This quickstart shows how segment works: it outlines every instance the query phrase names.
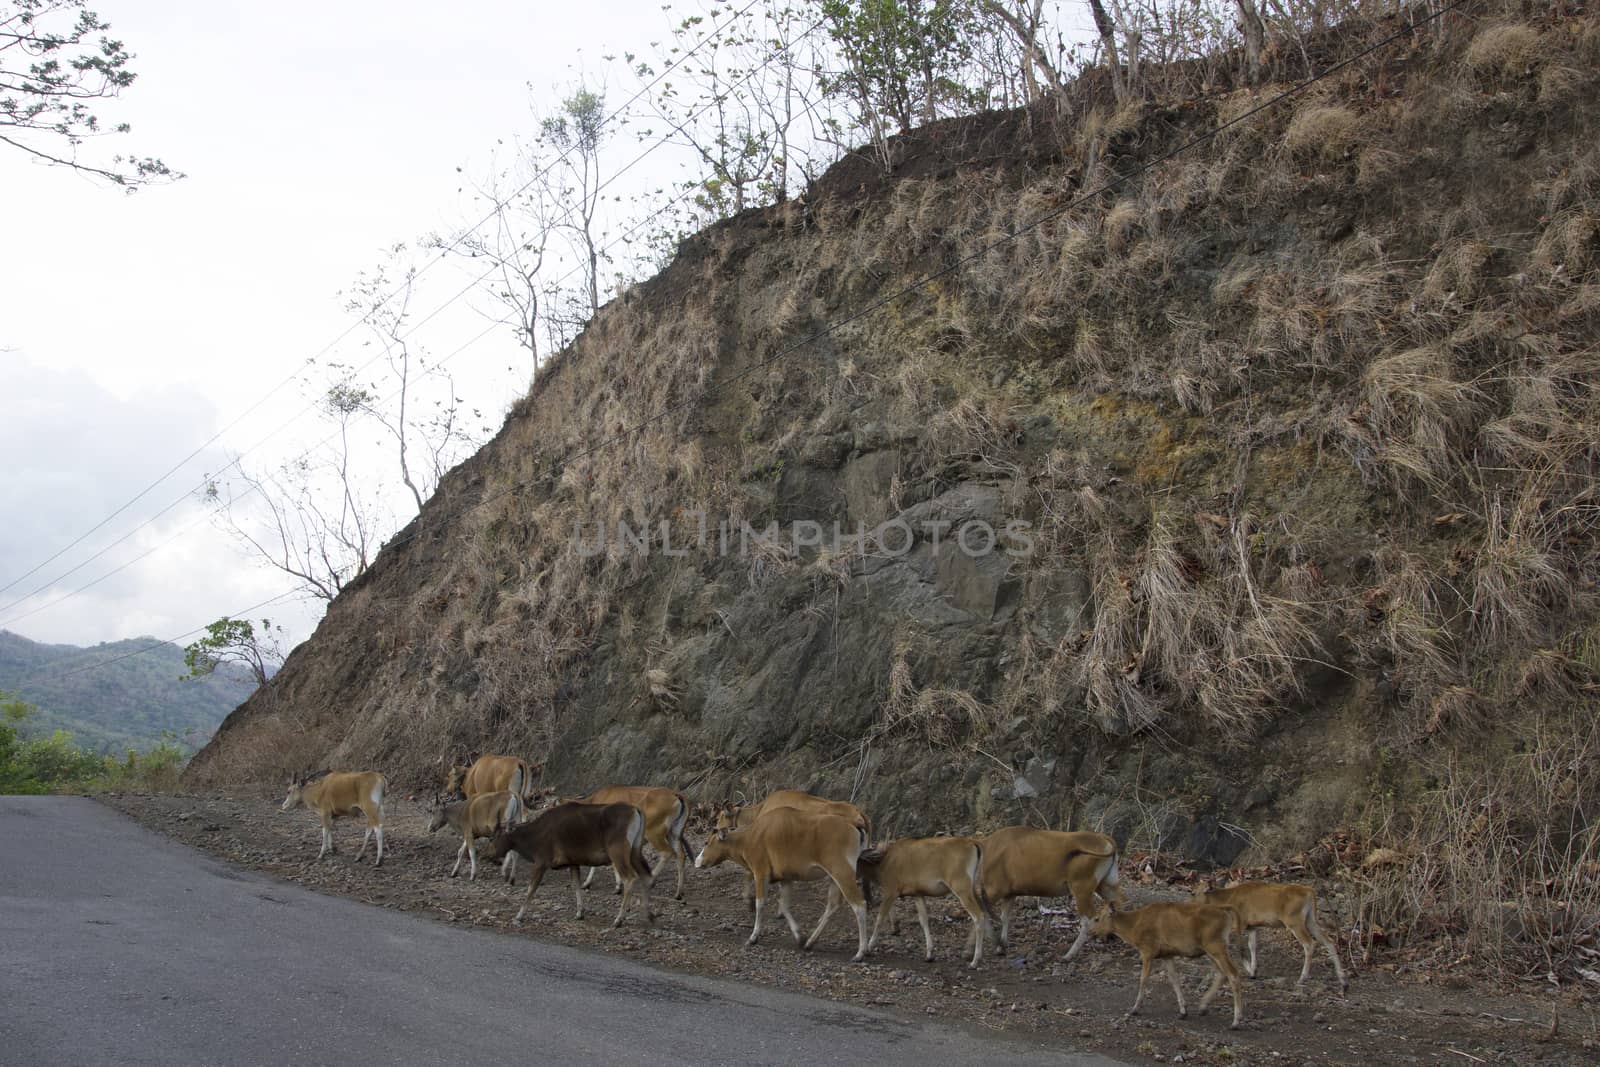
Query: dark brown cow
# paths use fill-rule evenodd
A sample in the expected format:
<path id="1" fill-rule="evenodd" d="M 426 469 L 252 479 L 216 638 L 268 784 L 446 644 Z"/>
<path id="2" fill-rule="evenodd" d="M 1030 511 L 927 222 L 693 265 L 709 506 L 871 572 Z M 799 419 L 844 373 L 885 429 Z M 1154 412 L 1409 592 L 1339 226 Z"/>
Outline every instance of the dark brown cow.
<path id="1" fill-rule="evenodd" d="M 527 896 L 512 922 L 520 923 L 528 903 L 548 870 L 572 869 L 578 919 L 584 916 L 580 868 L 610 865 L 623 885 L 621 906 L 612 927 L 620 926 L 631 898 L 637 891 L 647 924 L 653 921 L 649 900 L 650 868 L 642 853 L 645 819 L 638 809 L 625 803 L 598 805 L 570 802 L 550 807 L 529 822 L 497 832 L 481 855 L 490 863 L 515 852 L 532 865 Z"/>

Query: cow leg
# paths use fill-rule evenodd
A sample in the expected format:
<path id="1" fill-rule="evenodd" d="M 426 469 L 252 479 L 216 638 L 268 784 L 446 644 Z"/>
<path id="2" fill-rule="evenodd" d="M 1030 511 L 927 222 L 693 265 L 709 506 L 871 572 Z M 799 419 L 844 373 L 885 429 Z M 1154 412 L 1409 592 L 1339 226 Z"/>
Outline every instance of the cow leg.
<path id="1" fill-rule="evenodd" d="M 869 950 L 876 947 L 881 929 L 885 918 L 891 914 L 896 898 L 886 893 L 883 897 L 869 938 L 868 946 Z"/>
<path id="2" fill-rule="evenodd" d="M 674 852 L 676 857 L 677 879 L 674 899 L 682 901 L 684 894 L 686 865 L 691 861 L 687 844 L 680 834 Z"/>
<path id="3" fill-rule="evenodd" d="M 806 948 L 810 948 L 810 942 L 805 940 L 800 926 L 792 911 L 792 886 L 785 881 L 778 884 L 780 907 L 780 914 L 786 921 L 790 929 L 796 945 Z"/>
<path id="4" fill-rule="evenodd" d="M 1341 993 L 1347 992 L 1348 981 L 1337 951 L 1335 947 L 1327 936 L 1320 928 L 1314 908 L 1307 917 L 1305 925 L 1309 935 L 1325 949 L 1335 970 L 1340 986 Z M 1306 967 L 1306 973 L 1309 973 L 1309 961 Z M 1309 958 L 1310 951 L 1309 946 L 1306 952 Z"/>
<path id="5" fill-rule="evenodd" d="M 856 919 L 858 931 L 858 949 L 856 955 L 852 958 L 852 962 L 860 962 L 864 960 L 868 952 L 868 943 L 866 919 L 866 907 L 864 899 L 851 901 L 851 907 Z M 853 880 L 850 885 L 859 892 L 859 888 Z"/>
<path id="6" fill-rule="evenodd" d="M 516 862 L 518 854 L 513 850 L 508 852 L 502 863 L 502 874 L 505 881 L 509 884 L 515 885 L 515 878 Z"/>
<path id="7" fill-rule="evenodd" d="M 583 883 L 583 888 L 589 888 L 598 873 L 599 867 L 590 867 Z"/>
<path id="8" fill-rule="evenodd" d="M 1217 972 L 1210 987 L 1201 1002 L 1201 1013 L 1205 1011 L 1225 977 L 1230 984 L 1234 1002 L 1234 1013 L 1230 1028 L 1238 1029 L 1242 1023 L 1243 1014 L 1241 984 L 1239 980 L 1239 971 L 1229 955 L 1226 942 L 1207 948 L 1207 954 L 1216 968 Z"/>
<path id="9" fill-rule="evenodd" d="M 576 900 L 576 919 L 581 921 L 584 917 L 584 910 L 582 876 L 581 867 L 573 867 L 573 884 Z"/>
<path id="10" fill-rule="evenodd" d="M 1135 1002 L 1128 1012 L 1129 1016 L 1137 1015 L 1145 992 L 1146 982 L 1151 968 L 1152 958 L 1141 953 L 1141 970 Z"/>
<path id="11" fill-rule="evenodd" d="M 925 938 L 925 961 L 934 962 L 934 944 L 930 926 L 927 906 L 925 898 L 919 896 L 914 899 L 914 904 L 917 914 L 918 920 Z"/>
<path id="12" fill-rule="evenodd" d="M 1179 1018 L 1187 1018 L 1187 1010 L 1174 960 L 1169 958 L 1165 962 L 1165 971 L 1170 984 L 1174 992 L 1177 1003 Z M 1202 1014 L 1205 1008 L 1202 1006 Z"/>
<path id="13" fill-rule="evenodd" d="M 513 924 L 520 924 L 523 915 L 535 892 L 542 881 L 547 868 L 541 862 L 535 862 L 529 878 L 529 886 L 522 906 L 513 918 Z"/>
<path id="14" fill-rule="evenodd" d="M 468 843 L 464 840 L 461 846 L 458 850 L 455 863 L 450 873 L 449 877 L 453 878 L 457 876 L 464 855 L 468 850 Z"/>
<path id="15" fill-rule="evenodd" d="M 369 824 L 363 835 L 362 842 L 355 859 L 359 861 L 362 857 L 373 833 L 373 827 Z"/>
<path id="16" fill-rule="evenodd" d="M 470 862 L 469 871 L 469 880 L 475 881 L 476 875 L 476 857 L 475 842 L 470 837 L 466 842 L 466 846 Z"/>
<path id="17" fill-rule="evenodd" d="M 838 886 L 835 884 L 830 886 L 824 910 L 818 923 L 809 938 L 804 941 L 803 948 L 809 950 L 815 943 L 834 914 L 838 909 L 842 899 L 842 895 L 839 891 Z M 795 924 L 796 942 L 800 942 L 798 925 Z"/>
<path id="18" fill-rule="evenodd" d="M 1077 955 L 1089 938 L 1090 917 L 1080 916 L 1078 934 L 1069 950 L 1062 957 L 1062 962 L 1069 962 Z"/>
<path id="19" fill-rule="evenodd" d="M 1248 949 L 1248 960 L 1245 967 L 1245 974 L 1252 978 L 1256 977 L 1257 971 L 1257 946 L 1258 930 L 1253 928 L 1248 931 L 1247 937 Z M 1306 958 L 1309 964 L 1309 952 Z M 1301 978 L 1304 979 L 1304 973 Z"/>
<path id="20" fill-rule="evenodd" d="M 997 951 L 998 955 L 1005 955 L 1009 949 L 1009 940 L 1011 920 L 1015 899 L 1008 897 L 1000 905 L 1000 927 Z"/>
<path id="21" fill-rule="evenodd" d="M 374 829 L 376 844 L 376 856 L 374 866 L 381 866 L 384 853 L 384 831 L 382 825 L 378 824 Z"/>
<path id="22" fill-rule="evenodd" d="M 762 879 L 754 878 L 752 882 L 754 921 L 752 933 L 747 941 L 747 945 L 753 945 L 757 943 L 762 932 L 765 897 L 765 886 Z"/>
<path id="23" fill-rule="evenodd" d="M 988 920 L 981 902 L 971 884 L 958 887 L 950 887 L 973 922 L 972 940 L 974 944 L 974 952 L 969 967 L 976 968 L 981 960 L 983 942 L 988 933 Z"/>
<path id="24" fill-rule="evenodd" d="M 634 876 L 627 878 L 625 882 L 621 878 L 621 873 L 614 870 L 618 877 L 622 889 L 618 914 L 611 925 L 613 929 L 620 927 L 630 901 L 644 879 Z"/>
<path id="25" fill-rule="evenodd" d="M 317 858 L 322 859 L 332 845 L 331 833 L 325 821 L 321 830 L 321 846 Z"/>

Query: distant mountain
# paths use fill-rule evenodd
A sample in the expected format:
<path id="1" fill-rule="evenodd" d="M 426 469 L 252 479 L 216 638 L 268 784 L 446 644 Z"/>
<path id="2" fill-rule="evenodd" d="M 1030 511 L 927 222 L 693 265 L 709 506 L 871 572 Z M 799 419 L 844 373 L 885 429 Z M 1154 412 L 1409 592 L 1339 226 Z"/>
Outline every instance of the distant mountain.
<path id="1" fill-rule="evenodd" d="M 119 752 L 129 747 L 146 748 L 170 731 L 193 746 L 203 743 L 227 714 L 253 691 L 254 684 L 247 671 L 225 667 L 203 680 L 179 681 L 187 672 L 181 646 L 146 637 L 84 647 L 36 642 L 0 629 L 0 690 L 15 692 L 40 710 L 22 726 L 25 737 L 62 729 L 71 730 L 78 744 L 86 749 Z"/>

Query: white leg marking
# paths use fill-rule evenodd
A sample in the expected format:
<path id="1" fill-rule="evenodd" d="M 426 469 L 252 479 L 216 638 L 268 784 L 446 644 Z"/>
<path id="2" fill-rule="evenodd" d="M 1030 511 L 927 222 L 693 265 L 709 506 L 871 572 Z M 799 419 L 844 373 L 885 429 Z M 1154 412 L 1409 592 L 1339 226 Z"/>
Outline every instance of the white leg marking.
<path id="1" fill-rule="evenodd" d="M 934 944 L 930 926 L 927 906 L 925 898 L 919 896 L 913 899 L 918 918 L 925 940 L 925 961 L 932 962 L 934 958 Z"/>

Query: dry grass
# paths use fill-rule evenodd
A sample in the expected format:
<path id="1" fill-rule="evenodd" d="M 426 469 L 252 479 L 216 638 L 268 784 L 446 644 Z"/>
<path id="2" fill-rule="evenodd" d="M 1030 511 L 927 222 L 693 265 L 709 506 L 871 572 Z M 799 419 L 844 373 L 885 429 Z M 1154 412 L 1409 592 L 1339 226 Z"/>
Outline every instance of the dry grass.
<path id="1" fill-rule="evenodd" d="M 891 664 L 882 720 L 876 736 L 889 736 L 901 731 L 909 731 L 932 748 L 950 750 L 972 750 L 1001 722 L 1002 711 L 997 707 L 983 702 L 965 690 L 931 686 L 919 689 L 914 682 L 909 661 L 910 646 L 904 642 L 896 648 Z"/>
<path id="2" fill-rule="evenodd" d="M 1446 749 L 1420 769 L 1436 784 L 1408 813 L 1393 812 L 1373 837 L 1380 850 L 1404 860 L 1343 872 L 1354 890 L 1358 928 L 1369 942 L 1375 936 L 1437 943 L 1438 963 L 1456 965 L 1474 959 L 1508 974 L 1578 978 L 1580 969 L 1593 969 L 1600 954 L 1600 825 L 1586 811 L 1586 799 L 1600 794 L 1600 721 L 1579 707 L 1539 714 L 1519 751 Z"/>
<path id="3" fill-rule="evenodd" d="M 1365 402 L 1370 412 L 1368 423 L 1380 448 L 1380 457 L 1397 473 L 1413 477 L 1435 490 L 1447 483 L 1458 468 L 1459 444 L 1474 422 L 1485 396 L 1473 385 L 1455 380 L 1448 356 L 1438 346 L 1422 346 L 1375 359 L 1367 368 L 1363 380 Z"/>
<path id="4" fill-rule="evenodd" d="M 1548 547 L 1533 501 L 1524 495 L 1509 512 L 1497 496 L 1487 507 L 1485 538 L 1475 557 L 1470 577 L 1470 609 L 1473 635 L 1494 647 L 1525 647 L 1547 630 L 1547 619 L 1565 617 L 1572 582 Z"/>
<path id="5" fill-rule="evenodd" d="M 1350 157 L 1358 147 L 1361 129 L 1361 118 L 1353 111 L 1343 106 L 1317 103 L 1300 109 L 1291 121 L 1284 135 L 1284 146 L 1291 154 L 1304 158 L 1321 158 L 1327 160 L 1338 160 Z"/>
<path id="6" fill-rule="evenodd" d="M 1536 28 L 1520 23 L 1499 23 L 1485 27 L 1479 31 L 1465 51 L 1464 62 L 1467 68 L 1479 78 L 1495 80 L 1523 77 L 1534 72 L 1538 62 L 1541 36 Z"/>
<path id="7" fill-rule="evenodd" d="M 1135 200 L 1124 199 L 1117 202 L 1106 214 L 1102 223 L 1102 234 L 1107 251 L 1114 255 L 1124 255 L 1131 246 L 1142 225 L 1143 210 Z"/>

